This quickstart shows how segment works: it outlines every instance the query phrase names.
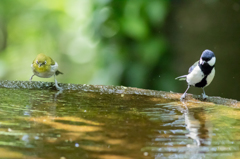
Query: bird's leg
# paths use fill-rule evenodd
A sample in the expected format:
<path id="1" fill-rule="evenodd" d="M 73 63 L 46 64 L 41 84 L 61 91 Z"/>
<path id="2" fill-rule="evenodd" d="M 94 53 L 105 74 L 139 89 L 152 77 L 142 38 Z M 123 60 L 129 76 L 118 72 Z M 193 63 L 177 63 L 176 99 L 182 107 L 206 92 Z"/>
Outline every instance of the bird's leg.
<path id="1" fill-rule="evenodd" d="M 204 89 L 205 88 L 202 88 L 203 90 L 202 96 L 204 100 L 205 99 L 208 98 L 208 97 L 205 92 Z"/>
<path id="2" fill-rule="evenodd" d="M 58 86 L 58 83 L 56 79 L 56 75 L 54 74 L 55 85 L 57 89 L 58 90 L 62 90 L 62 88 Z"/>
<path id="3" fill-rule="evenodd" d="M 34 74 L 30 77 L 29 81 L 30 80 L 31 83 L 33 76 L 36 74 Z"/>
<path id="4" fill-rule="evenodd" d="M 186 98 L 186 94 L 188 90 L 190 87 L 190 86 L 189 84 L 186 90 L 183 95 L 182 95 L 180 99 L 181 99 L 181 100 Z"/>

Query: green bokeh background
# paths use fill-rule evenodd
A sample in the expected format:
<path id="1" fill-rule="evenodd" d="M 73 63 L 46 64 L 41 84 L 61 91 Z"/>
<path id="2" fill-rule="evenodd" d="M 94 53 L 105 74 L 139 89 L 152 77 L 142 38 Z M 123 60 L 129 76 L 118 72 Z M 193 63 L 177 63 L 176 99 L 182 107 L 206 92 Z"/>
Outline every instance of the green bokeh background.
<path id="1" fill-rule="evenodd" d="M 206 94 L 239 99 L 238 91 L 240 87 L 239 81 L 240 77 L 239 72 L 240 20 L 239 1 L 229 1 L 221 2 L 217 0 L 200 1 L 192 0 L 178 1 L 174 0 L 61 0 L 0 0 L 0 80 L 28 80 L 32 74 L 30 65 L 38 53 L 45 53 L 58 62 L 59 68 L 64 74 L 57 77 L 58 81 L 62 83 L 113 85 L 121 85 L 167 91 L 184 92 L 186 88 L 186 83 L 173 80 L 176 77 L 185 74 L 190 66 L 199 59 L 201 52 L 205 49 L 213 50 L 217 56 L 216 76 L 212 84 L 206 90 Z M 189 93 L 200 94 L 202 90 L 191 88 Z M 35 76 L 32 80 L 53 81 L 53 78 L 43 79 Z"/>

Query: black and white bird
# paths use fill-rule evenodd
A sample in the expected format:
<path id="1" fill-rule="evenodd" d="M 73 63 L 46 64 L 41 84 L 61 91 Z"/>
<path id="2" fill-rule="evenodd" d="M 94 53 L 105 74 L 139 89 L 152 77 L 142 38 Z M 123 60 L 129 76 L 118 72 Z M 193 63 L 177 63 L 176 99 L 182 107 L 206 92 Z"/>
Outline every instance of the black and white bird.
<path id="1" fill-rule="evenodd" d="M 204 100 L 205 98 L 206 100 L 207 96 L 205 93 L 204 88 L 209 85 L 212 81 L 215 75 L 215 68 L 216 58 L 214 54 L 211 50 L 204 50 L 202 54 L 199 61 L 196 62 L 189 68 L 188 75 L 184 75 L 176 78 L 174 79 L 182 80 L 186 80 L 188 84 L 188 86 L 186 90 L 182 96 L 181 95 L 181 99 L 184 99 L 189 88 L 192 86 L 198 87 L 203 89 L 203 93 L 202 96 Z"/>

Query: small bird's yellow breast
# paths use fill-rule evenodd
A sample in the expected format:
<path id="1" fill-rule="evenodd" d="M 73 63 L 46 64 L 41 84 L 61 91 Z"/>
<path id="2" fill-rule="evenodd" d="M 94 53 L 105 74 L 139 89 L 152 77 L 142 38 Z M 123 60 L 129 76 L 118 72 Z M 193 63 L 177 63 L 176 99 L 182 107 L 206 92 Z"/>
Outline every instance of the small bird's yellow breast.
<path id="1" fill-rule="evenodd" d="M 44 65 L 40 66 L 38 64 L 34 63 L 33 65 L 34 71 L 42 73 L 42 72 L 46 72 L 50 71 L 51 67 L 49 66 Z"/>

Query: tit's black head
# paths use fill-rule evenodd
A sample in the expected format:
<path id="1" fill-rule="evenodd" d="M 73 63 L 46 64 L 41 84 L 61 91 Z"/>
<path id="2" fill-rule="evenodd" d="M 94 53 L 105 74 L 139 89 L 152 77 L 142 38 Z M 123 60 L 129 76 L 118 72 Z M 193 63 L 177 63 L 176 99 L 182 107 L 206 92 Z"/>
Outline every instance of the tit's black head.
<path id="1" fill-rule="evenodd" d="M 216 62 L 216 58 L 214 54 L 211 50 L 204 50 L 201 56 L 200 60 L 200 64 L 203 65 L 207 65 L 214 66 Z"/>
<path id="2" fill-rule="evenodd" d="M 209 61 L 214 57 L 215 57 L 214 53 L 210 50 L 204 50 L 201 56 L 201 59 L 205 61 Z"/>

